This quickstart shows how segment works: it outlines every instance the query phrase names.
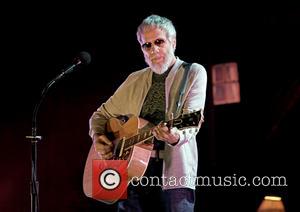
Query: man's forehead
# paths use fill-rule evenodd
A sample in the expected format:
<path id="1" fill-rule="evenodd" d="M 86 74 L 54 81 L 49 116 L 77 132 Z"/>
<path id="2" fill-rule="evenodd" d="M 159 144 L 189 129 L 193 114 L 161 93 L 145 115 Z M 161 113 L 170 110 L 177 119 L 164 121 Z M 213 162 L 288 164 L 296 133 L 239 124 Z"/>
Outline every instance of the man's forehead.
<path id="1" fill-rule="evenodd" d="M 155 40 L 159 38 L 165 39 L 166 37 L 166 33 L 165 31 L 161 29 L 156 27 L 151 27 L 153 28 L 150 28 L 144 31 L 141 36 L 142 40 L 147 42 L 150 41 Z"/>

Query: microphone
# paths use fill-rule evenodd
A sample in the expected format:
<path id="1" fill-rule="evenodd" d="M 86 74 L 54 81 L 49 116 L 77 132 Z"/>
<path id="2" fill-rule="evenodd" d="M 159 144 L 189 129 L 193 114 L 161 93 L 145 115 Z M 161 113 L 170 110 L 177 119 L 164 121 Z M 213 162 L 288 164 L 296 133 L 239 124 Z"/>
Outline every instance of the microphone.
<path id="1" fill-rule="evenodd" d="M 51 81 L 49 82 L 42 92 L 42 95 L 56 82 L 64 77 L 64 75 L 68 74 L 74 71 L 76 67 L 77 67 L 80 65 L 86 65 L 90 64 L 91 60 L 91 57 L 89 53 L 85 51 L 82 51 L 73 59 L 73 63 L 68 68 L 64 69 L 62 69 L 62 72 Z"/>
<path id="2" fill-rule="evenodd" d="M 86 65 L 90 64 L 91 60 L 91 57 L 89 53 L 85 51 L 83 51 L 79 53 L 73 60 L 73 61 L 72 65 L 62 71 L 64 73 L 62 74 L 67 74 L 73 72 L 77 66 L 78 67 L 80 65 Z"/>

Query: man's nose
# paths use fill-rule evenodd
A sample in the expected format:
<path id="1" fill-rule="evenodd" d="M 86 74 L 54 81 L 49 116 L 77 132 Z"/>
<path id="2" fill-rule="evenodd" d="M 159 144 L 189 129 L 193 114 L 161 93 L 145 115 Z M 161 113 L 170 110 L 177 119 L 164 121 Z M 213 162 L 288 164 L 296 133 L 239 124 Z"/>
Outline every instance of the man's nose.
<path id="1" fill-rule="evenodd" d="M 149 52 L 153 53 L 151 54 L 158 53 L 160 49 L 160 47 L 154 44 L 151 46 L 151 51 Z"/>

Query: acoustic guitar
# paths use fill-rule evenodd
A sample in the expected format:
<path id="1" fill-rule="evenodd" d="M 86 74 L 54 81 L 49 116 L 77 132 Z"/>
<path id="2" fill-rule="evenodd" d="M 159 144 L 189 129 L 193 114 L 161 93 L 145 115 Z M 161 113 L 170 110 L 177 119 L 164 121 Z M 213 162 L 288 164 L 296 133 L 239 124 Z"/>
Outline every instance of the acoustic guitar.
<path id="1" fill-rule="evenodd" d="M 154 137 L 152 133 L 153 124 L 141 118 L 134 116 L 125 119 L 113 118 L 109 119 L 106 126 L 107 136 L 112 140 L 114 145 L 113 152 L 113 159 L 118 160 L 127 160 L 128 162 L 127 172 L 128 178 L 127 186 L 131 182 L 129 181 L 140 179 L 144 174 L 147 168 L 150 159 L 154 144 L 153 143 Z M 180 130 L 193 127 L 197 129 L 203 121 L 203 111 L 201 110 L 194 112 L 180 115 L 179 117 L 165 122 L 165 125 L 170 128 L 176 127 Z M 93 178 L 92 167 L 93 160 L 99 160 L 100 158 L 93 145 L 91 147 L 86 161 L 83 178 L 83 191 L 87 197 L 93 198 L 92 189 Z M 115 202 L 119 199 L 109 201 L 96 199 L 109 205 Z"/>

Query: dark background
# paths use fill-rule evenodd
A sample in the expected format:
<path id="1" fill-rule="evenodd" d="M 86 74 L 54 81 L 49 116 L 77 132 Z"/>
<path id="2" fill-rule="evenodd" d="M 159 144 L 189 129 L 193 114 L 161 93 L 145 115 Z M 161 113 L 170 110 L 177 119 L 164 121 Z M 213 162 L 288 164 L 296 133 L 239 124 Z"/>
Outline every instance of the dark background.
<path id="1" fill-rule="evenodd" d="M 281 196 L 287 209 L 292 198 L 291 191 L 294 186 L 291 170 L 295 170 L 296 156 L 294 147 L 299 138 L 297 131 L 299 127 L 299 97 L 300 93 L 299 80 L 299 8 L 285 1 L 284 4 L 250 5 L 246 3 L 242 5 L 190 3 L 164 5 L 158 2 L 135 4 L 131 3 L 98 5 L 87 2 L 66 4 L 58 3 L 17 3 L 3 6 L 1 10 L 1 75 L 0 92 L 1 96 L 0 117 L 0 169 L 0 211 L 29 211 L 30 207 L 31 145 L 24 137 L 31 134 L 31 121 L 33 109 L 44 86 L 72 62 L 73 57 L 80 51 L 89 51 L 92 56 L 92 63 L 69 75 L 53 86 L 41 106 L 38 116 L 38 130 L 43 139 L 38 144 L 38 177 L 40 184 L 40 211 L 86 211 L 113 210 L 115 206 L 108 206 L 85 197 L 82 190 L 82 178 L 85 161 L 92 142 L 88 135 L 88 120 L 94 110 L 111 95 L 128 74 L 145 66 L 135 35 L 136 28 L 143 18 L 153 13 L 169 17 L 173 21 L 178 33 L 176 54 L 184 61 L 200 63 L 205 66 L 210 81 L 211 65 L 228 62 L 238 62 L 241 93 L 241 103 L 216 106 L 212 106 L 211 85 L 209 80 L 205 115 L 206 121 L 198 136 L 199 140 L 199 175 L 218 176 L 286 176 L 288 186 L 282 187 L 261 186 L 257 187 L 198 187 L 196 209 L 202 211 L 255 211 L 265 195 L 276 195 Z"/>

